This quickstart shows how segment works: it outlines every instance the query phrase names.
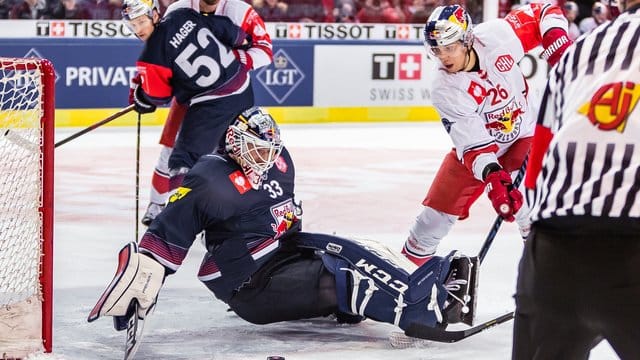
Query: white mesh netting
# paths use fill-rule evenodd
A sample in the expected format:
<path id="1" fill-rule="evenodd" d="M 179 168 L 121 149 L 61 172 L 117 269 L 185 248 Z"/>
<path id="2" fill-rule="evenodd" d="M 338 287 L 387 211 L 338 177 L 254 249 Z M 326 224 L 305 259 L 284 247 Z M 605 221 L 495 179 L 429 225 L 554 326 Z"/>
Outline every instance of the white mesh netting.
<path id="1" fill-rule="evenodd" d="M 27 341 L 30 336 L 21 331 L 36 331 L 35 336 L 39 337 L 41 330 L 37 322 L 39 318 L 33 319 L 33 313 L 39 314 L 40 291 L 39 270 L 41 256 L 42 216 L 40 212 L 42 185 L 42 157 L 40 145 L 42 141 L 41 117 L 43 112 L 41 70 L 36 60 L 0 58 L 0 340 L 15 339 Z M 36 329 L 23 329 L 27 326 Z M 31 314 L 19 314 L 26 311 Z M 21 317 L 31 315 L 28 319 Z"/>

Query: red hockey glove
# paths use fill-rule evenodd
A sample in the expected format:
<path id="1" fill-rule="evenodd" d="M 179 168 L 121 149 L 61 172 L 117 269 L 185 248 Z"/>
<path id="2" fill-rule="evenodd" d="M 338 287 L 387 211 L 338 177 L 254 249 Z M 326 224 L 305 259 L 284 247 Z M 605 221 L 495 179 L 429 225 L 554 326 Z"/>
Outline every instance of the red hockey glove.
<path id="1" fill-rule="evenodd" d="M 141 79 L 140 74 L 136 74 L 131 80 L 130 84 L 129 95 L 128 100 L 130 105 L 135 103 L 134 102 L 134 92 L 137 86 L 141 84 Z"/>
<path id="2" fill-rule="evenodd" d="M 542 45 L 544 49 L 543 54 L 542 52 L 541 57 L 547 61 L 550 66 L 553 66 L 557 63 L 564 52 L 572 43 L 564 29 L 556 28 L 552 28 L 544 34 L 542 41 Z"/>
<path id="3" fill-rule="evenodd" d="M 488 196 L 491 201 L 494 208 L 498 214 L 500 216 L 506 221 L 511 222 L 515 220 L 514 214 L 520 209 L 523 203 L 523 197 L 520 191 L 513 187 L 512 181 L 510 175 L 505 171 L 501 169 L 488 174 L 485 179 L 486 188 L 488 192 Z"/>

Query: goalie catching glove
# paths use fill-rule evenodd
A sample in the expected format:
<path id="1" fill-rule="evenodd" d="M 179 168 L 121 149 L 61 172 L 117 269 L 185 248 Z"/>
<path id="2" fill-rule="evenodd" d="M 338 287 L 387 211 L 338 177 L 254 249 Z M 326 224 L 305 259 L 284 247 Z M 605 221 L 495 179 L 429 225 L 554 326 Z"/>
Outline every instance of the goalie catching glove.
<path id="1" fill-rule="evenodd" d="M 138 252 L 138 247 L 135 242 L 131 242 L 120 251 L 118 257 L 118 267 L 114 278 L 100 298 L 88 317 L 89 323 L 104 315 L 118 317 L 126 316 L 132 302 L 137 301 L 139 306 L 138 317 L 144 319 L 154 305 L 163 282 L 166 268 L 152 258 Z"/>
<path id="2" fill-rule="evenodd" d="M 511 176 L 505 171 L 497 165 L 497 168 L 487 174 L 485 178 L 486 189 L 488 196 L 491 201 L 494 208 L 498 214 L 500 216 L 506 221 L 511 222 L 515 220 L 514 216 L 521 207 L 523 203 L 523 196 L 519 190 L 513 187 Z"/>

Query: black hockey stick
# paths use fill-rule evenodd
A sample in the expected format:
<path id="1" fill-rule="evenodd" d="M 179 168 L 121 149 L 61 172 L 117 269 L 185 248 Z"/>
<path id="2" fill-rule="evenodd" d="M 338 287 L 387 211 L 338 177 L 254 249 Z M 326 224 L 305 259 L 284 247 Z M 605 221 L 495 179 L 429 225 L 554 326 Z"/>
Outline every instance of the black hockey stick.
<path id="1" fill-rule="evenodd" d="M 404 331 L 406 336 L 440 342 L 456 342 L 467 338 L 497 325 L 508 321 L 514 319 L 514 312 L 510 312 L 464 330 L 450 331 L 440 328 L 427 326 L 413 323 Z M 482 246 L 478 256 L 478 261 L 481 263 L 488 251 L 503 221 L 503 217 L 497 216 L 495 221 Z M 528 156 L 526 156 L 513 182 L 513 187 L 518 188 L 523 179 L 527 164 Z"/>
<path id="2" fill-rule="evenodd" d="M 135 190 L 135 241 L 138 242 L 139 232 L 139 204 L 140 182 L 140 146 L 141 124 L 141 115 L 142 114 L 138 113 L 137 120 L 137 130 L 136 151 Z"/>
<path id="3" fill-rule="evenodd" d="M 497 216 L 479 252 L 478 257 L 480 263 L 482 263 L 500 228 L 503 222 L 503 218 L 501 216 Z M 526 156 L 519 170 L 513 183 L 514 188 L 518 188 L 524 177 L 525 172 L 528 160 L 528 156 Z"/>
<path id="4" fill-rule="evenodd" d="M 484 331 L 497 325 L 508 321 L 514 318 L 514 312 L 510 312 L 475 326 L 467 329 L 455 331 L 449 331 L 435 327 L 431 327 L 419 324 L 413 323 L 404 331 L 406 336 L 423 339 L 440 342 L 446 342 L 450 343 L 457 342 Z"/>
<path id="5" fill-rule="evenodd" d="M 132 104 L 122 109 L 108 117 L 70 136 L 66 138 L 55 143 L 55 148 L 66 143 L 97 128 L 109 122 L 114 120 L 127 113 L 134 110 L 134 104 Z"/>

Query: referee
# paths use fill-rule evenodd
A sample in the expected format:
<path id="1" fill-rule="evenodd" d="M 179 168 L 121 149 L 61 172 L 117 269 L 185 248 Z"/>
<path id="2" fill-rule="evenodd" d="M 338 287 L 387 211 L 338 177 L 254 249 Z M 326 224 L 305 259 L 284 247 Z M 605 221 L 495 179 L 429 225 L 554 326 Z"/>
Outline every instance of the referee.
<path id="1" fill-rule="evenodd" d="M 526 176 L 527 200 L 532 210 L 532 231 L 527 241 L 519 267 L 516 295 L 516 312 L 512 359 L 587 359 L 592 348 L 602 340 L 607 340 L 621 359 L 640 359 L 640 29 L 640 0 L 618 0 L 621 14 L 611 22 L 597 28 L 570 47 L 552 70 L 542 103 Z"/>

